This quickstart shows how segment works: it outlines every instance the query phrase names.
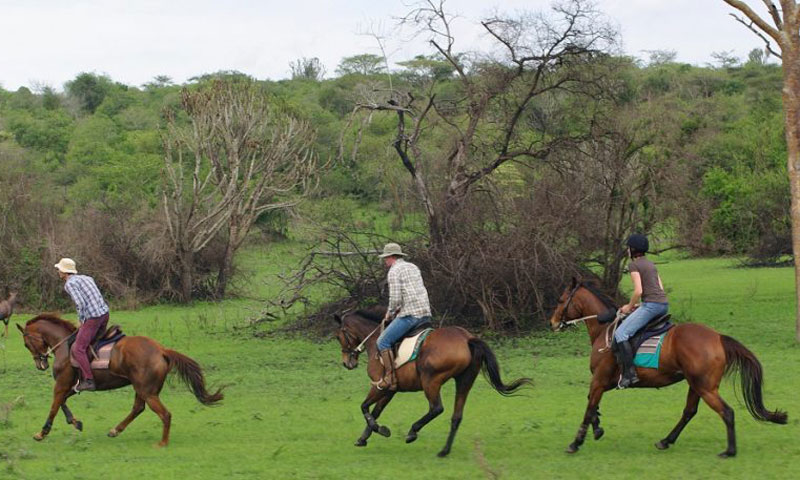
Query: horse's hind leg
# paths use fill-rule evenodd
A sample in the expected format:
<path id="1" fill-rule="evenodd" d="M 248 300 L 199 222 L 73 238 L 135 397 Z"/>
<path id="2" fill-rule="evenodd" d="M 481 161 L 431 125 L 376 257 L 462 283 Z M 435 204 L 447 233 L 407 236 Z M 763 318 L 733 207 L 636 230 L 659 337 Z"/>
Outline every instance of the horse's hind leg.
<path id="1" fill-rule="evenodd" d="M 73 425 L 78 431 L 82 431 L 83 425 L 81 421 L 75 419 L 71 411 L 68 407 L 66 403 L 66 398 L 61 406 L 61 408 L 66 418 L 67 424 Z"/>
<path id="2" fill-rule="evenodd" d="M 442 413 L 444 410 L 441 399 L 440 391 L 443 380 L 437 376 L 426 381 L 423 377 L 423 387 L 425 395 L 429 402 L 429 411 L 413 424 L 405 439 L 406 443 L 410 443 L 416 440 L 419 430 L 432 420 Z"/>
<path id="3" fill-rule="evenodd" d="M 727 449 L 718 455 L 723 458 L 731 457 L 736 455 L 736 445 L 734 419 L 734 412 L 732 408 L 724 402 L 720 396 L 717 389 L 710 391 L 702 392 L 701 395 L 706 404 L 719 414 L 726 426 L 727 434 Z"/>
<path id="4" fill-rule="evenodd" d="M 681 418 L 677 424 L 670 433 L 666 437 L 655 444 L 656 448 L 663 450 L 669 448 L 670 444 L 674 444 L 684 428 L 695 415 L 697 412 L 700 396 L 691 386 L 687 395 L 686 405 Z"/>
<path id="5" fill-rule="evenodd" d="M 479 372 L 479 365 L 472 366 L 460 375 L 455 377 L 456 387 L 456 395 L 454 408 L 454 412 L 451 418 L 451 426 L 445 447 L 438 453 L 439 457 L 447 456 L 450 452 L 454 438 L 461 423 L 464 406 L 469 393 Z"/>
<path id="6" fill-rule="evenodd" d="M 385 437 L 389 437 L 391 433 L 387 427 L 378 425 L 376 420 L 380 415 L 385 407 L 393 397 L 395 393 L 394 391 L 382 391 L 373 386 L 364 402 L 362 402 L 361 409 L 367 424 L 365 429 L 359 439 L 355 442 L 355 446 L 366 446 L 367 440 L 374 431 Z M 376 403 L 371 413 L 369 411 L 369 406 Z"/>
<path id="7" fill-rule="evenodd" d="M 145 408 L 145 402 L 143 398 L 137 393 L 135 397 L 134 403 L 131 411 L 127 417 L 115 427 L 111 429 L 108 433 L 108 437 L 115 437 L 122 433 L 126 428 Z"/>
<path id="8" fill-rule="evenodd" d="M 162 439 L 157 446 L 162 447 L 167 446 L 169 439 L 169 434 L 171 422 L 171 413 L 166 408 L 160 400 L 156 393 L 145 398 L 145 401 L 150 408 L 157 414 L 162 421 L 163 427 Z"/>

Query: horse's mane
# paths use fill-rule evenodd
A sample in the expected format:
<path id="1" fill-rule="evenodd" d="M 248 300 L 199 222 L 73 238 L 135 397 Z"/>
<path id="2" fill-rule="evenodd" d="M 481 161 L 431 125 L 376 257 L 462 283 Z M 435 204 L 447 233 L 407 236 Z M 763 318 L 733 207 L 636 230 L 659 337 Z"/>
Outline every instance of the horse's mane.
<path id="1" fill-rule="evenodd" d="M 599 286 L 595 283 L 591 281 L 583 281 L 579 284 L 588 290 L 598 298 L 606 307 L 610 308 L 617 309 L 618 307 L 615 301 L 607 294 L 601 290 Z"/>
<path id="2" fill-rule="evenodd" d="M 30 320 L 26 322 L 26 327 L 40 320 L 47 321 L 60 325 L 66 329 L 71 332 L 76 330 L 77 328 L 73 323 L 67 320 L 63 319 L 52 313 L 43 313 Z"/>
<path id="3" fill-rule="evenodd" d="M 385 314 L 385 308 L 378 306 L 367 309 L 360 309 L 355 311 L 354 314 L 372 322 L 377 323 L 381 322 Z M 384 313 L 380 313 L 380 309 L 384 311 Z"/>

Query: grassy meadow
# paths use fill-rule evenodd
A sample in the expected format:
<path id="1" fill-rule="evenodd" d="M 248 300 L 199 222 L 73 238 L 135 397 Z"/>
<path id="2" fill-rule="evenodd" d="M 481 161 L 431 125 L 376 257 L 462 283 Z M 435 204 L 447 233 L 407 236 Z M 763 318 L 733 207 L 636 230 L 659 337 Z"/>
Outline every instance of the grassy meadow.
<path id="1" fill-rule="evenodd" d="M 272 252 L 251 250 L 239 260 L 254 270 L 242 297 L 217 304 L 201 303 L 191 307 L 155 306 L 133 311 L 112 311 L 112 320 L 131 334 L 148 336 L 199 361 L 211 386 L 227 384 L 223 406 L 205 408 L 172 376 L 161 397 L 172 413 L 171 445 L 163 449 L 153 447 L 160 438 L 161 422 L 148 409 L 117 438 L 108 438 L 105 433 L 129 413 L 133 399 L 132 388 L 73 396 L 68 404 L 84 425 L 84 432 L 73 430 L 59 413 L 50 436 L 40 444 L 31 438 L 43 425 L 51 400 L 52 376 L 36 370 L 15 327 L 0 348 L 0 478 L 40 479 L 243 478 L 435 478 L 439 479 L 510 478 L 793 478 L 800 476 L 800 405 L 796 393 L 800 385 L 800 348 L 794 341 L 793 273 L 789 268 L 741 269 L 734 260 L 665 258 L 659 268 L 678 320 L 703 322 L 741 341 L 757 355 L 765 368 L 765 406 L 789 411 L 789 425 L 760 424 L 751 418 L 737 397 L 730 379 L 723 384 L 723 396 L 736 411 L 738 457 L 724 461 L 715 456 L 726 447 L 723 421 L 704 404 L 672 449 L 659 451 L 652 445 L 668 433 L 681 416 L 686 392 L 686 383 L 659 390 L 608 392 L 600 406 L 606 436 L 599 441 L 588 440 L 579 453 L 569 456 L 563 450 L 575 435 L 583 414 L 588 390 L 588 337 L 583 327 L 560 333 L 542 331 L 511 339 L 491 338 L 506 380 L 529 375 L 536 385 L 523 396 L 502 398 L 482 379 L 477 380 L 466 406 L 464 420 L 449 458 L 435 457 L 446 439 L 453 398 L 452 383 L 444 388 L 445 413 L 421 431 L 418 441 L 408 446 L 402 441 L 410 425 L 426 412 L 427 403 L 421 393 L 397 395 L 379 420 L 393 431 L 390 439 L 374 435 L 365 449 L 352 446 L 365 425 L 358 407 L 369 385 L 362 363 L 355 372 L 342 368 L 338 343 L 272 333 L 272 325 L 260 325 L 258 337 L 247 324 L 261 306 L 257 299 L 275 292 L 275 276 L 302 248 L 284 245 Z M 22 313 L 12 319 L 20 323 L 32 316 Z"/>

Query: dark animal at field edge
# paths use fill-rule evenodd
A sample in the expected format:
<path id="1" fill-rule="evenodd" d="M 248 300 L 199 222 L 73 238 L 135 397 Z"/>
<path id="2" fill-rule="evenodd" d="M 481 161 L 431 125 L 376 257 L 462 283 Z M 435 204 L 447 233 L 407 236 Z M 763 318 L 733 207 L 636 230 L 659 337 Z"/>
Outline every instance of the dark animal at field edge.
<path id="1" fill-rule="evenodd" d="M 18 300 L 18 296 L 16 292 L 12 292 L 7 300 L 0 301 L 0 319 L 4 324 L 4 331 L 3 335 L 7 338 L 8 334 L 8 325 L 11 317 L 14 311 L 14 307 L 15 307 Z"/>

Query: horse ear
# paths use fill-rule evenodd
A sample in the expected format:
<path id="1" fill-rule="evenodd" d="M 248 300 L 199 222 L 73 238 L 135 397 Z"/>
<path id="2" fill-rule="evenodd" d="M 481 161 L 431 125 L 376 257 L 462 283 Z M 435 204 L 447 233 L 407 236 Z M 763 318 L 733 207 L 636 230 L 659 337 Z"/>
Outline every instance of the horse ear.
<path id="1" fill-rule="evenodd" d="M 19 329 L 21 333 L 25 334 L 25 331 L 23 327 L 18 323 L 16 323 L 17 328 Z"/>
<path id="2" fill-rule="evenodd" d="M 338 314 L 334 314 L 333 316 L 336 322 L 341 325 L 342 323 L 342 319 Z"/>

